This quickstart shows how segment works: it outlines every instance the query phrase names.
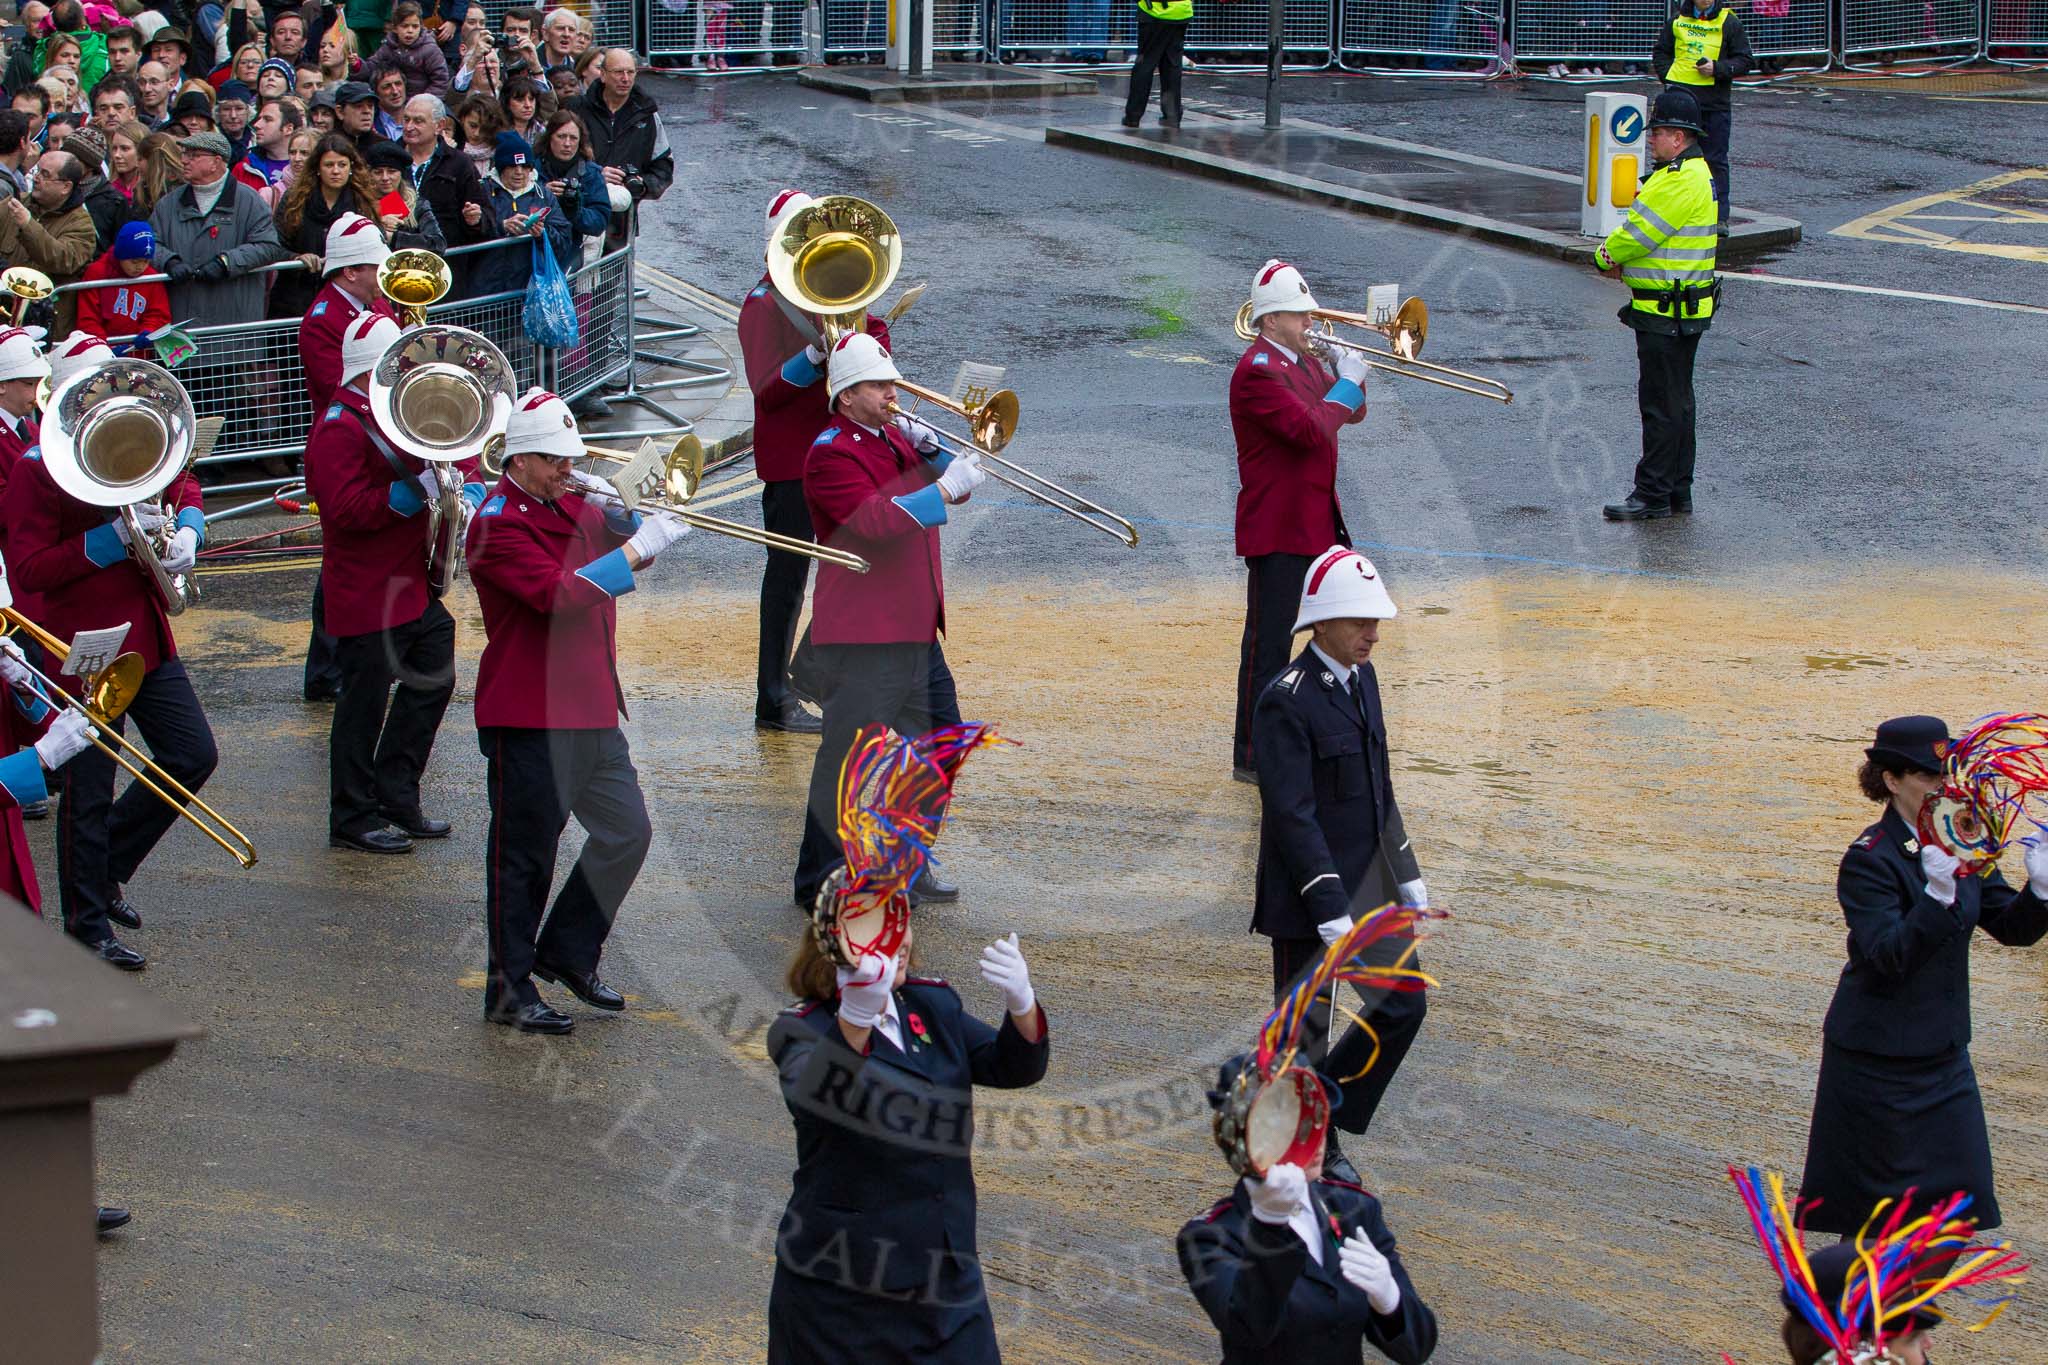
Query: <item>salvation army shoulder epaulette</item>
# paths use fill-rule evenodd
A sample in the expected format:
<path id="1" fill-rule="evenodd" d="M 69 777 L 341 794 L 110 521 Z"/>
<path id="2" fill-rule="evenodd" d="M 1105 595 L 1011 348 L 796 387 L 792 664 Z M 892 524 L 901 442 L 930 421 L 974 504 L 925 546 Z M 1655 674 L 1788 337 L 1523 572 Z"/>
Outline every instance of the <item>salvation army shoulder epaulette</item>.
<path id="1" fill-rule="evenodd" d="M 803 998 L 795 1001 L 781 1010 L 780 1014 L 796 1017 L 805 1017 L 821 1006 L 821 1001 L 809 998 Z"/>
<path id="2" fill-rule="evenodd" d="M 1291 668 L 1277 677 L 1275 685 L 1283 688 L 1291 694 L 1297 691 L 1302 675 L 1302 670 Z"/>
<path id="3" fill-rule="evenodd" d="M 1231 1206 L 1233 1201 L 1231 1197 L 1226 1196 L 1209 1209 L 1199 1220 L 1204 1223 L 1212 1223 L 1218 1220 Z"/>

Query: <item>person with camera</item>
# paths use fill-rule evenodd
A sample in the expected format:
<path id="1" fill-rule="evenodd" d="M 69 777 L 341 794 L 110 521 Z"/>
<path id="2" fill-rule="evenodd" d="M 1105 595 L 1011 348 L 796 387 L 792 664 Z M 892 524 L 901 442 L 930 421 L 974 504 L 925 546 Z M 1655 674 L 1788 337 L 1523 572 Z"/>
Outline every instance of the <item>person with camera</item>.
<path id="1" fill-rule="evenodd" d="M 623 186 L 609 185 L 597 164 L 587 155 L 587 137 L 580 117 L 567 110 L 558 110 L 545 122 L 545 132 L 538 149 L 540 177 L 555 197 L 583 247 L 583 262 L 587 264 L 600 254 L 612 212 L 627 209 L 632 201 Z"/>
<path id="2" fill-rule="evenodd" d="M 591 158 L 602 165 L 605 182 L 625 188 L 635 209 L 642 200 L 661 198 L 674 179 L 673 155 L 654 99 L 637 89 L 637 57 L 630 48 L 616 48 L 606 51 L 598 64 L 599 78 L 569 107 L 582 117 L 589 136 Z M 633 209 L 613 214 L 606 246 L 616 248 L 631 235 Z"/>

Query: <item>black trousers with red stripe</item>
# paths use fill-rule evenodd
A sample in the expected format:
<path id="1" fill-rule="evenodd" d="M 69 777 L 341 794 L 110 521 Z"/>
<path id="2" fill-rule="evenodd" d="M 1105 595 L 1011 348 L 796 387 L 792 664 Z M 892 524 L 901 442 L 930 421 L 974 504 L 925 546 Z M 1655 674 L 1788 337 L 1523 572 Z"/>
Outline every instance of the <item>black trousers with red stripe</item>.
<path id="1" fill-rule="evenodd" d="M 1428 1008 L 1422 992 L 1351 991 L 1364 1009 L 1354 1009 L 1371 1027 L 1372 1035 L 1354 1024 L 1332 1045 L 1330 1041 L 1331 995 L 1321 992 L 1304 1025 L 1302 1051 L 1309 1064 L 1331 1083 L 1332 1124 L 1339 1130 L 1354 1135 L 1365 1134 L 1390 1084 L 1420 1030 Z M 1297 939 L 1278 938 L 1271 940 L 1275 1005 L 1298 978 L 1314 970 L 1326 951 L 1321 938 Z M 1413 938 L 1387 938 L 1366 951 L 1367 960 L 1377 964 L 1420 966 L 1419 957 L 1412 954 Z M 1378 1035 L 1378 1057 L 1373 1054 L 1373 1035 Z"/>
<path id="2" fill-rule="evenodd" d="M 1269 682 L 1283 670 L 1294 654 L 1292 626 L 1299 610 L 1304 581 L 1312 556 L 1277 553 L 1247 557 L 1247 613 L 1241 649 L 1234 736 L 1234 766 L 1246 769 L 1255 768 L 1252 740 L 1252 714 L 1259 694 Z"/>
<path id="3" fill-rule="evenodd" d="M 489 963 L 485 991 L 485 1015 L 514 1010 L 539 998 L 530 977 L 536 960 L 580 975 L 594 971 L 619 908 L 637 876 L 651 842 L 651 825 L 626 739 L 620 729 L 594 730 L 480 727 L 478 744 L 487 761 L 487 791 L 491 814 L 487 838 L 487 923 Z M 551 908 L 545 910 L 563 830 L 572 813 L 587 832 L 586 844 Z"/>

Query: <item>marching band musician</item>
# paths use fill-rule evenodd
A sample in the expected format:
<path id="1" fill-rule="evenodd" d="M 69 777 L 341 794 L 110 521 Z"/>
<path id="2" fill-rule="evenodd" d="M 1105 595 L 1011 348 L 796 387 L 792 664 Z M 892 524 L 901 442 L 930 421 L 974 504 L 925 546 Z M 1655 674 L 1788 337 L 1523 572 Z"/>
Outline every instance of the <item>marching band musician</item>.
<path id="1" fill-rule="evenodd" d="M 39 423 L 37 409 L 39 383 L 50 375 L 50 366 L 31 335 L 21 328 L 0 328 L 0 495 L 22 455 L 38 443 Z M 23 589 L 14 592 L 15 606 L 32 619 L 41 620 L 40 603 Z M 48 816 L 48 800 L 39 799 L 20 805 L 21 819 L 42 819 Z M 5 552 L 4 527 L 0 527 L 0 552 Z M 40 662 L 42 653 L 29 642 L 34 658 Z"/>
<path id="2" fill-rule="evenodd" d="M 1356 551 L 1336 544 L 1314 559 L 1304 580 L 1293 630 L 1312 630 L 1308 646 L 1261 692 L 1252 724 L 1259 752 L 1260 842 L 1253 930 L 1270 938 L 1276 1000 L 1354 925 L 1353 914 L 1395 900 L 1410 907 L 1427 907 L 1427 893 L 1393 792 L 1383 709 L 1370 655 L 1383 622 L 1398 613 L 1375 566 Z M 1364 1133 L 1423 1021 L 1427 1006 L 1422 992 L 1376 992 L 1365 1019 L 1372 1033 L 1354 1025 L 1323 1060 L 1330 1024 L 1327 1002 L 1310 1017 L 1305 1054 L 1335 1080 L 1325 1170 L 1357 1184 L 1357 1173 L 1341 1151 L 1336 1132 Z M 1369 962 L 1416 966 L 1413 937 L 1397 934 L 1366 950 Z M 1371 1059 L 1375 1033 L 1379 1056 L 1365 1075 L 1349 1080 Z"/>
<path id="3" fill-rule="evenodd" d="M 425 815 L 420 802 L 420 780 L 454 687 L 455 620 L 429 585 L 428 504 L 439 495 L 435 471 L 397 449 L 371 412 L 367 389 L 371 369 L 401 333 L 398 323 L 380 313 L 363 311 L 348 325 L 338 365 L 344 381 L 314 428 L 304 457 L 308 490 L 322 510 L 322 577 L 336 586 L 323 604 L 342 677 L 330 734 L 330 846 L 377 854 L 409 854 L 416 840 L 447 838 L 450 822 Z M 485 489 L 473 459 L 460 462 L 465 510 L 481 505 Z"/>
<path id="4" fill-rule="evenodd" d="M 807 927 L 788 970 L 788 984 L 799 1000 L 775 1019 L 767 1045 L 796 1128 L 798 1166 L 776 1240 L 777 1258 L 769 1306 L 768 1365 L 828 1365 L 855 1360 L 885 1365 L 994 1365 L 1001 1360 L 978 1256 L 972 1155 L 974 1087 L 1023 1088 L 1042 1080 L 1049 1062 L 1049 1028 L 1014 933 L 996 941 L 982 953 L 980 972 L 1004 997 L 1005 1017 L 993 1028 L 967 1012 L 957 991 L 943 980 L 909 975 L 910 940 L 893 959 L 869 953 L 856 968 L 835 968 Z"/>
<path id="5" fill-rule="evenodd" d="M 145 674 L 120 724 L 132 717 L 158 766 L 196 794 L 218 764 L 214 737 L 187 672 L 156 584 L 130 552 L 125 522 L 62 491 L 45 467 L 40 446 L 25 453 L 0 500 L 8 556 L 18 583 L 43 597 L 44 625 L 60 639 L 88 630 L 128 625 L 126 644 L 143 659 Z M 66 764 L 57 826 L 58 882 L 66 930 L 103 960 L 124 970 L 141 971 L 148 959 L 115 936 L 111 921 L 139 928 L 141 915 L 128 903 L 124 888 L 178 815 L 138 782 L 114 799 L 114 761 L 95 748 Z M 134 509 L 145 533 L 175 523 L 161 566 L 172 574 L 192 572 L 205 532 L 200 485 L 188 468 L 164 490 L 160 502 Z M 80 680 L 65 676 L 59 685 L 78 696 Z"/>
<path id="6" fill-rule="evenodd" d="M 853 331 L 838 339 L 830 358 L 827 385 L 835 419 L 812 444 L 804 468 L 804 494 L 818 542 L 857 552 L 872 565 L 867 575 L 828 563 L 819 564 L 811 630 L 823 681 L 823 734 L 812 772 L 794 885 L 796 906 L 809 910 L 822 883 L 843 859 L 836 829 L 837 787 L 842 764 L 861 725 L 881 722 L 908 739 L 961 720 L 953 680 L 937 639 L 945 627 L 939 531 L 951 505 L 964 501 L 987 477 L 972 454 L 953 459 L 939 449 L 933 429 L 909 416 L 892 417 L 900 374 L 876 337 Z M 956 899 L 957 888 L 936 878 L 928 864 L 911 888 L 913 902 Z"/>
<path id="7" fill-rule="evenodd" d="M 1366 414 L 1367 363 L 1353 351 L 1337 348 L 1334 376 L 1309 349 L 1310 313 L 1317 305 L 1296 267 L 1270 259 L 1254 277 L 1251 317 L 1260 334 L 1243 354 L 1230 380 L 1229 403 L 1241 481 L 1236 510 L 1235 547 L 1247 567 L 1247 617 L 1242 639 L 1234 735 L 1234 778 L 1247 783 L 1258 782 L 1252 712 L 1261 690 L 1288 663 L 1293 635 L 1279 624 L 1291 618 L 1309 560 L 1332 544 L 1350 544 L 1335 486 L 1339 427 L 1361 421 Z"/>
<path id="8" fill-rule="evenodd" d="M 741 305 L 738 333 L 754 403 L 755 469 L 762 483 L 763 526 L 769 532 L 810 540 L 814 531 L 803 491 L 804 466 L 811 444 L 833 417 L 825 379 L 825 352 L 791 319 L 792 306 L 780 298 L 766 273 Z M 823 725 L 788 689 L 790 662 L 810 566 L 806 556 L 770 549 L 761 584 L 756 728 L 818 734 Z M 768 241 L 772 244 L 786 219 L 815 202 L 801 191 L 786 189 L 777 194 L 768 207 Z M 864 329 L 888 352 L 890 344 L 887 323 L 870 313 Z M 815 323 L 805 317 L 804 326 L 815 335 Z"/>
<path id="9" fill-rule="evenodd" d="M 1180 1264 L 1192 1290 L 1221 1335 L 1224 1365 L 1285 1361 L 1292 1365 L 1360 1365 L 1364 1343 L 1401 1365 L 1419 1365 L 1433 1354 L 1438 1335 L 1434 1314 L 1415 1292 L 1376 1197 L 1357 1183 L 1321 1175 L 1311 1179 L 1301 1166 L 1282 1162 L 1263 1177 L 1242 1176 L 1230 1194 L 1181 1230 L 1177 1242 Z M 1241 1055 L 1225 1063 L 1209 1099 L 1213 1108 L 1225 1104 L 1248 1058 Z"/>
<path id="10" fill-rule="evenodd" d="M 567 403 L 536 387 L 515 405 L 505 438 L 505 471 L 468 527 L 467 561 L 489 638 L 478 668 L 475 711 L 491 813 L 488 838 L 486 1018 L 528 1033 L 567 1034 L 575 1021 L 542 1001 L 531 977 L 560 984 L 593 1009 L 623 1010 L 625 999 L 601 981 L 597 969 L 606 936 L 650 846 L 651 826 L 625 736 L 617 723 L 625 707 L 616 667 L 616 597 L 634 589 L 634 575 L 688 528 L 660 511 L 645 518 L 602 510 L 577 490 L 603 482 L 570 469 L 585 447 Z M 571 813 L 588 833 L 582 853 L 542 923 L 560 836 Z"/>

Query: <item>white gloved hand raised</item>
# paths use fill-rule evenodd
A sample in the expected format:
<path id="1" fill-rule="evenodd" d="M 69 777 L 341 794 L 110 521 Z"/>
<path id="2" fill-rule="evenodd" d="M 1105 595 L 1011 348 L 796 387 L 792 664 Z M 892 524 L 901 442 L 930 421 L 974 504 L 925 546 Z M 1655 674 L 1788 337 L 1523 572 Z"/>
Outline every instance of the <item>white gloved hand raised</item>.
<path id="1" fill-rule="evenodd" d="M 896 959 L 870 953 L 863 955 L 858 967 L 837 969 L 840 1003 L 839 1018 L 850 1027 L 870 1029 L 879 1024 L 886 1015 L 898 964 Z"/>
<path id="2" fill-rule="evenodd" d="M 1363 392 L 1367 385 L 1369 366 L 1366 360 L 1354 351 L 1338 346 L 1335 350 L 1334 367 L 1340 379 L 1350 381 Z"/>
<path id="3" fill-rule="evenodd" d="M 2031 890 L 2038 899 L 2048 900 L 2048 841 L 2044 841 L 2038 836 L 2031 836 L 2025 842 L 2025 852 L 2024 859 Z"/>
<path id="4" fill-rule="evenodd" d="M 1002 991 L 1010 1015 L 1027 1016 L 1036 1008 L 1035 993 L 1029 977 L 1028 967 L 1019 947 L 1017 935 L 1013 932 L 1005 938 L 997 940 L 984 949 L 980 962 L 980 972 L 984 979 Z"/>
<path id="5" fill-rule="evenodd" d="M 814 343 L 806 345 L 804 352 L 805 357 L 812 366 L 822 369 L 826 363 L 826 352 Z"/>
<path id="6" fill-rule="evenodd" d="M 937 451 L 938 437 L 934 428 L 908 413 L 899 413 L 893 419 L 893 424 L 919 452 L 928 454 Z"/>
<path id="7" fill-rule="evenodd" d="M 34 675 L 18 645 L 11 639 L 0 638 L 0 680 L 4 680 L 8 685 L 25 690 L 29 689 L 34 681 Z"/>
<path id="8" fill-rule="evenodd" d="M 195 566 L 199 540 L 197 530 L 188 526 L 179 528 L 172 534 L 167 548 L 160 559 L 163 569 L 174 574 L 190 572 Z"/>
<path id="9" fill-rule="evenodd" d="M 1382 1316 L 1390 1315 L 1398 1309 L 1401 1301 L 1400 1290 L 1387 1259 L 1362 1231 L 1356 1231 L 1339 1246 L 1340 1269 L 1347 1282 L 1365 1293 L 1374 1311 Z"/>
<path id="10" fill-rule="evenodd" d="M 1247 1180 L 1247 1188 L 1254 1218 L 1269 1224 L 1283 1225 L 1308 1204 L 1307 1179 L 1300 1167 L 1290 1163 L 1282 1163 L 1271 1168 L 1263 1180 Z"/>
<path id="11" fill-rule="evenodd" d="M 1334 944 L 1356 926 L 1352 917 L 1345 915 L 1317 924 L 1317 931 L 1326 947 Z"/>
<path id="12" fill-rule="evenodd" d="M 1940 903 L 1953 906 L 1956 897 L 1956 875 L 1960 865 L 1959 860 L 1933 844 L 1924 844 L 1920 853 L 1920 859 L 1929 894 Z"/>
<path id="13" fill-rule="evenodd" d="M 34 745 L 39 761 L 46 770 L 53 771 L 89 747 L 98 734 L 84 713 L 73 707 L 64 710 L 55 718 L 46 732 Z"/>
<path id="14" fill-rule="evenodd" d="M 1413 880 L 1400 883 L 1397 889 L 1397 898 L 1400 905 L 1415 909 L 1426 909 L 1429 904 L 1428 896 L 1424 880 L 1419 877 Z"/>
<path id="15" fill-rule="evenodd" d="M 955 504 L 963 501 L 988 478 L 987 473 L 980 467 L 978 455 L 969 453 L 955 457 L 936 481 L 946 502 Z"/>
<path id="16" fill-rule="evenodd" d="M 643 565 L 651 561 L 688 530 L 685 524 L 671 517 L 654 514 L 643 518 L 641 525 L 626 543 L 626 547 Z"/>

